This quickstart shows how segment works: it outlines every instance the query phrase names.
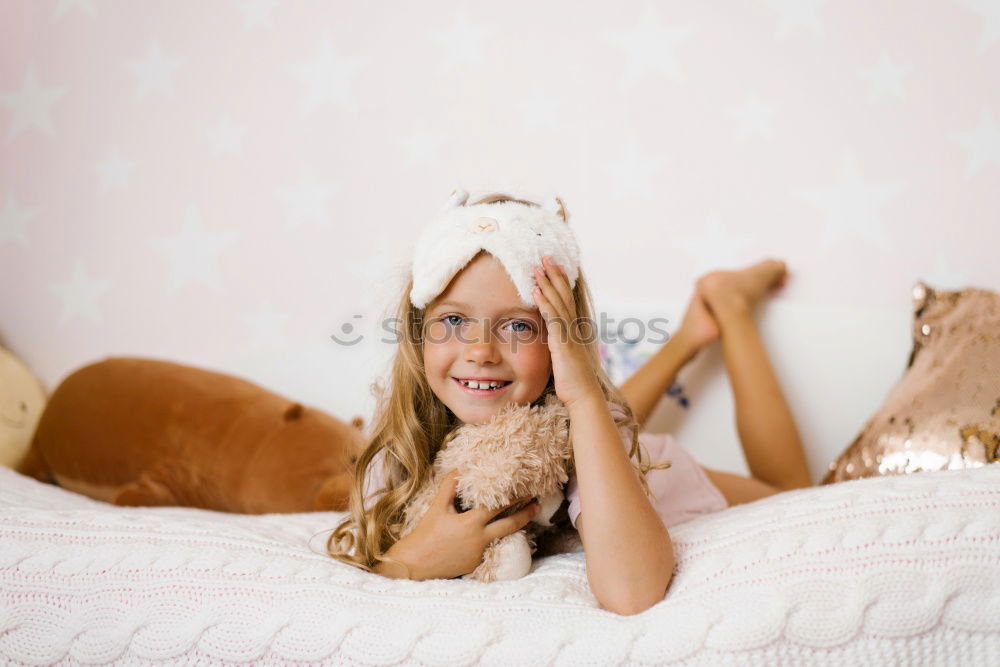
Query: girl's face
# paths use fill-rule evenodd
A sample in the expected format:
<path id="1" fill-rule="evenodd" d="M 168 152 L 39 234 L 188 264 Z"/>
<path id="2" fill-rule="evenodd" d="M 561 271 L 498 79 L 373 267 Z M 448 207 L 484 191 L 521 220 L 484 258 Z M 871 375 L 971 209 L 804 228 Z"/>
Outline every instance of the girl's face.
<path id="1" fill-rule="evenodd" d="M 541 395 L 550 378 L 551 360 L 543 319 L 537 307 L 526 308 L 521 302 L 515 287 L 498 260 L 484 250 L 461 270 L 438 297 L 428 305 L 425 314 L 423 358 L 428 383 L 435 395 L 465 424 L 483 424 L 507 404 L 528 405 Z M 489 389 L 490 380 L 499 381 L 498 389 Z M 470 388 L 459 381 L 479 380 Z"/>

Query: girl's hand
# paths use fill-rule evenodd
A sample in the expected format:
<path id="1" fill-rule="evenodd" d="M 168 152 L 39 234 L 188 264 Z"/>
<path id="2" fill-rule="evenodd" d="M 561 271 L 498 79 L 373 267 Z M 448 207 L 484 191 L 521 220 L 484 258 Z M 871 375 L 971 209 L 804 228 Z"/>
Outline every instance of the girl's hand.
<path id="1" fill-rule="evenodd" d="M 552 360 L 555 390 L 558 397 L 568 408 L 575 402 L 595 394 L 603 405 L 603 393 L 585 348 L 580 339 L 588 331 L 580 329 L 584 322 L 576 322 L 576 306 L 574 296 L 564 271 L 548 257 L 544 257 L 542 266 L 535 269 L 535 279 L 537 286 L 534 292 L 534 297 L 545 322 L 548 343 Z M 596 335 L 592 321 L 590 335 Z"/>
<path id="2" fill-rule="evenodd" d="M 438 493 L 428 510 L 412 531 L 393 545 L 386 554 L 403 562 L 410 568 L 409 579 L 418 580 L 438 578 L 449 579 L 472 572 L 482 561 L 485 548 L 494 540 L 520 530 L 536 515 L 540 508 L 537 500 L 515 513 L 490 523 L 494 516 L 531 499 L 530 497 L 519 499 L 506 507 L 494 510 L 475 508 L 460 514 L 454 506 L 457 484 L 457 471 L 452 469 L 441 483 Z"/>

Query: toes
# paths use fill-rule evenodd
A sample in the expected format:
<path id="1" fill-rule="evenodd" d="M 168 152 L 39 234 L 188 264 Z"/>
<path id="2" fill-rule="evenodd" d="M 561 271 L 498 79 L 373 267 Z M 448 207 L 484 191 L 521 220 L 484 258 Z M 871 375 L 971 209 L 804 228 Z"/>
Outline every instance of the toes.
<path id="1" fill-rule="evenodd" d="M 778 275 L 774 282 L 774 287 L 783 287 L 787 281 L 788 275 L 787 267 L 786 263 L 780 260 L 773 259 L 772 261 Z"/>

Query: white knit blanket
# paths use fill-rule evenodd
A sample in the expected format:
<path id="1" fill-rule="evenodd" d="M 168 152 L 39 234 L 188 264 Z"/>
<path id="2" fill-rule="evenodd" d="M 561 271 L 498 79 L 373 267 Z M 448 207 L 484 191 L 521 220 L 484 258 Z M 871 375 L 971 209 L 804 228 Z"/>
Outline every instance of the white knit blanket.
<path id="1" fill-rule="evenodd" d="M 693 520 L 671 528 L 678 567 L 664 600 L 643 614 L 623 617 L 601 609 L 588 588 L 582 552 L 539 559 L 524 579 L 486 584 L 464 580 L 407 581 L 387 579 L 335 562 L 322 553 L 324 538 L 340 513 L 246 516 L 183 508 L 118 508 L 0 469 L 0 662 L 17 664 L 261 662 L 311 661 L 338 664 L 530 665 L 639 664 L 995 664 L 1000 654 L 1000 466 L 864 480 L 792 491 Z"/>

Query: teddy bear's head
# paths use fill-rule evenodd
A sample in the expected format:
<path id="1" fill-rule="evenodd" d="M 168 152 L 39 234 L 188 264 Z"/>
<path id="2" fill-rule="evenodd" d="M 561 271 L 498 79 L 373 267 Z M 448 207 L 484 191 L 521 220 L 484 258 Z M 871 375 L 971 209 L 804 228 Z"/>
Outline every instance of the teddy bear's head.
<path id="1" fill-rule="evenodd" d="M 15 468 L 26 455 L 34 432 L 46 402 L 46 394 L 40 382 L 24 364 L 8 350 L 0 346 L 0 465 Z"/>
<path id="2" fill-rule="evenodd" d="M 540 498 L 561 491 L 572 465 L 572 448 L 568 438 L 569 418 L 566 406 L 553 394 L 549 394 L 541 405 L 530 406 L 506 405 L 485 424 L 460 426 L 437 454 L 434 465 L 438 475 L 453 469 L 460 470 L 455 495 L 463 511 L 474 507 L 499 508 L 520 497 L 534 495 Z"/>

